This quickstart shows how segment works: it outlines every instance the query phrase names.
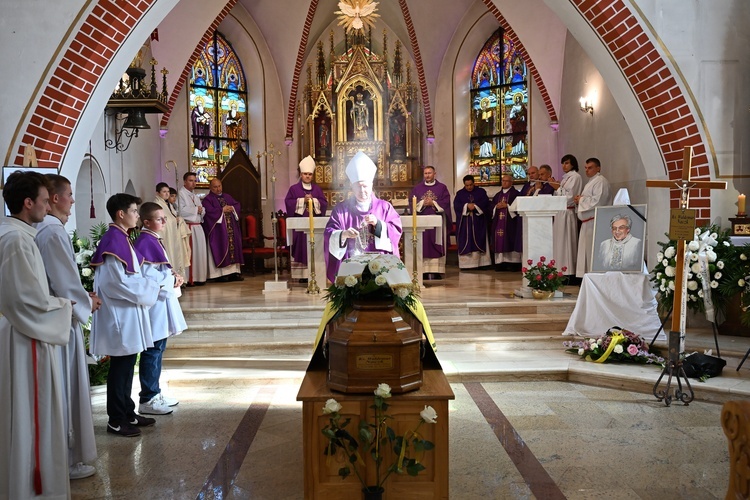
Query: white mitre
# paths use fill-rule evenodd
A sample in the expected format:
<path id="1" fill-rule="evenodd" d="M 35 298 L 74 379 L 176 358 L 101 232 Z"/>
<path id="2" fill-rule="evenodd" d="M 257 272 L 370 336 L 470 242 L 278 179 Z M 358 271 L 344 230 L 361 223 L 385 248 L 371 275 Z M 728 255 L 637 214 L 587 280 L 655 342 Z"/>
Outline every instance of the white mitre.
<path id="1" fill-rule="evenodd" d="M 627 188 L 620 188 L 615 197 L 613 202 L 613 206 L 631 205 L 629 194 Z"/>
<path id="2" fill-rule="evenodd" d="M 377 168 L 374 162 L 363 152 L 359 151 L 349 162 L 346 168 L 346 174 L 351 183 L 362 182 L 372 183 L 377 172 Z"/>
<path id="3" fill-rule="evenodd" d="M 316 165 L 314 159 L 309 155 L 303 159 L 299 164 L 300 172 L 303 173 L 314 173 Z"/>

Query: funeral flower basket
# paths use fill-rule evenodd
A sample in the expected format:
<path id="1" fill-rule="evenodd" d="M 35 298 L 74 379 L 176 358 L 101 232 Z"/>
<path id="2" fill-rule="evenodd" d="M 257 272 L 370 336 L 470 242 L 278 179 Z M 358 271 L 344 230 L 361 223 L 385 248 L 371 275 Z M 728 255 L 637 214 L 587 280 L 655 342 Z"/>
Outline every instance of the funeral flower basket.
<path id="1" fill-rule="evenodd" d="M 567 352 L 579 355 L 586 360 L 598 363 L 611 362 L 628 362 L 663 365 L 665 361 L 663 357 L 659 356 L 656 351 L 650 352 L 647 342 L 634 332 L 616 326 L 611 328 L 602 336 L 595 338 L 587 338 L 577 341 L 567 341 L 563 343 Z"/>
<path id="2" fill-rule="evenodd" d="M 363 492 L 382 492 L 387 479 L 392 473 L 416 476 L 426 468 L 421 462 L 426 452 L 434 450 L 434 444 L 421 436 L 419 430 L 423 424 L 434 424 L 439 416 L 431 406 L 425 406 L 420 413 L 412 430 L 408 430 L 402 435 L 397 435 L 390 423 L 393 417 L 388 414 L 389 405 L 386 400 L 391 397 L 391 388 L 386 384 L 379 384 L 374 393 L 374 404 L 370 406 L 374 414 L 374 421 L 361 420 L 355 429 L 348 428 L 352 418 L 341 415 L 342 405 L 334 399 L 329 399 L 321 411 L 328 416 L 328 424 L 321 430 L 328 442 L 324 451 L 329 466 L 333 460 L 342 465 L 337 472 L 343 479 L 354 473 L 361 483 Z M 376 484 L 368 486 L 364 476 L 366 463 L 372 463 L 375 467 Z"/>
<path id="3" fill-rule="evenodd" d="M 410 282 L 408 273 L 402 261 L 393 255 L 385 254 L 371 254 L 365 253 L 344 260 L 334 283 L 327 288 L 327 292 L 324 298 L 329 301 L 332 308 L 338 316 L 360 299 L 373 300 L 393 300 L 396 306 L 405 312 L 415 305 L 417 295 L 414 287 Z"/>
<path id="4" fill-rule="evenodd" d="M 547 261 L 546 257 L 541 256 L 535 266 L 532 259 L 527 260 L 528 267 L 522 267 L 523 276 L 528 280 L 528 286 L 535 290 L 550 292 L 554 292 L 564 286 L 565 282 L 564 272 L 568 270 L 564 265 L 559 272 L 555 265 L 555 259 Z"/>

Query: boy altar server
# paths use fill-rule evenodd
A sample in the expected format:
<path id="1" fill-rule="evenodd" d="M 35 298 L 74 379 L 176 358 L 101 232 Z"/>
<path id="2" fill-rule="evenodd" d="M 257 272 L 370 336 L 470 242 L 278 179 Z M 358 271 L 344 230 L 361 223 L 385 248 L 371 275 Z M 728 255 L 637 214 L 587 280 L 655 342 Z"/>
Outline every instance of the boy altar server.
<path id="1" fill-rule="evenodd" d="M 159 293 L 159 285 L 141 274 L 142 257 L 133 247 L 128 236 L 128 230 L 135 228 L 139 217 L 137 206 L 141 199 L 124 193 L 117 193 L 107 201 L 107 211 L 114 222 L 103 236 L 91 260 L 91 265 L 96 267 L 94 283 L 94 290 L 102 301 L 102 306 L 92 320 L 92 333 L 91 350 L 94 355 L 110 355 L 110 366 L 107 381 L 107 411 L 108 417 L 107 432 L 126 437 L 135 437 L 141 434 L 139 427 L 155 425 L 155 419 L 137 415 L 131 395 L 135 363 L 137 355 L 153 345 L 148 309 L 156 303 Z"/>
<path id="2" fill-rule="evenodd" d="M 143 227 L 134 245 L 136 251 L 142 255 L 144 260 L 141 269 L 144 276 L 158 284 L 160 288 L 158 300 L 149 310 L 149 315 L 154 346 L 141 353 L 139 365 L 139 377 L 141 386 L 139 412 L 143 414 L 163 415 L 172 413 L 172 406 L 179 404 L 178 400 L 164 396 L 159 385 L 159 379 L 161 374 L 163 353 L 166 347 L 168 337 L 183 332 L 187 327 L 178 299 L 183 277 L 173 272 L 159 233 L 166 221 L 163 209 L 157 203 L 147 202 L 140 207 L 139 212 Z"/>

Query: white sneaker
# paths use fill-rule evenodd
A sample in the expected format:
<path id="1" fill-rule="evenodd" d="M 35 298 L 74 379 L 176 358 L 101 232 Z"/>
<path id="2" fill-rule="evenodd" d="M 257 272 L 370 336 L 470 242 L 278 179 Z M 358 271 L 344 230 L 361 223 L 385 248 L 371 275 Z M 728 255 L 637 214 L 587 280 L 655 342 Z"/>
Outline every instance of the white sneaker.
<path id="1" fill-rule="evenodd" d="M 165 396 L 162 392 L 156 396 L 157 399 L 158 397 L 161 402 L 161 403 L 169 407 L 171 407 L 175 406 L 179 404 L 179 400 Z"/>
<path id="2" fill-rule="evenodd" d="M 139 404 L 139 413 L 143 414 L 160 415 L 165 415 L 170 414 L 174 411 L 166 405 L 162 403 L 159 395 L 155 396 L 148 402 Z"/>
<path id="3" fill-rule="evenodd" d="M 82 479 L 94 475 L 96 471 L 95 467 L 80 462 L 69 468 L 69 476 L 70 480 Z"/>

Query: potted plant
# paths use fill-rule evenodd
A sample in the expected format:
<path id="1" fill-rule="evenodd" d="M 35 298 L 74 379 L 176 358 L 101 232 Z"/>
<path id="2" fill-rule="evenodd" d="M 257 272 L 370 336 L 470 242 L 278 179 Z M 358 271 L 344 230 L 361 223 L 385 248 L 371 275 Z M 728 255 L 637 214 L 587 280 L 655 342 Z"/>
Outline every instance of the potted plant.
<path id="1" fill-rule="evenodd" d="M 545 256 L 541 256 L 535 266 L 532 259 L 527 260 L 528 267 L 522 267 L 522 273 L 528 282 L 528 286 L 532 289 L 532 294 L 535 299 L 548 299 L 552 297 L 557 290 L 564 286 L 566 279 L 563 273 L 568 269 L 564 265 L 559 272 L 555 265 L 555 259 L 551 260 L 547 264 Z"/>
<path id="2" fill-rule="evenodd" d="M 343 479 L 354 473 L 361 483 L 365 500 L 376 500 L 382 498 L 386 481 L 392 473 L 416 476 L 426 468 L 420 462 L 425 453 L 435 448 L 432 442 L 422 438 L 418 431 L 422 424 L 436 424 L 437 414 L 431 406 L 425 406 L 419 415 L 419 420 L 413 430 L 405 432 L 403 436 L 398 436 L 388 422 L 393 418 L 386 413 L 389 407 L 387 399 L 391 397 L 391 388 L 386 384 L 379 384 L 374 393 L 374 404 L 369 407 L 375 412 L 372 423 L 365 420 L 360 421 L 355 435 L 351 434 L 347 428 L 352 419 L 343 417 L 340 413 L 342 406 L 334 399 L 329 399 L 323 408 L 323 413 L 329 416 L 329 423 L 321 430 L 328 442 L 324 452 L 329 460 L 338 460 L 342 465 L 337 472 Z M 369 458 L 375 466 L 376 484 L 366 484 L 364 467 Z"/>

